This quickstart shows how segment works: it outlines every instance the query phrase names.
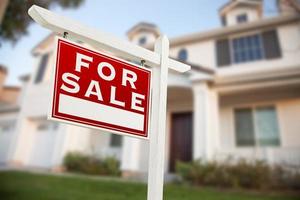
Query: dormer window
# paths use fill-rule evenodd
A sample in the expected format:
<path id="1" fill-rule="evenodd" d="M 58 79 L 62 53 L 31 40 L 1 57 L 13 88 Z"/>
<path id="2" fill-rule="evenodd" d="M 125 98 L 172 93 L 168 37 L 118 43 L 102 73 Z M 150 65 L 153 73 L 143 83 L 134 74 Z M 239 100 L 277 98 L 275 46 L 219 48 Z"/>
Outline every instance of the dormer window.
<path id="1" fill-rule="evenodd" d="M 252 22 L 258 20 L 262 18 L 263 2 L 262 0 L 230 0 L 232 1 L 227 0 L 230 2 L 227 2 L 224 6 L 223 5 L 219 11 L 220 17 L 222 21 L 223 25 L 229 26 L 233 26 L 244 23 Z"/>
<path id="2" fill-rule="evenodd" d="M 188 53 L 186 49 L 181 49 L 178 53 L 178 59 L 182 61 L 187 61 L 188 57 Z"/>
<path id="3" fill-rule="evenodd" d="M 138 43 L 140 44 L 138 45 L 142 45 L 146 44 L 147 40 L 146 37 L 142 37 L 140 38 Z"/>
<path id="4" fill-rule="evenodd" d="M 244 23 L 248 21 L 248 18 L 246 14 L 241 14 L 237 16 L 237 23 Z"/>

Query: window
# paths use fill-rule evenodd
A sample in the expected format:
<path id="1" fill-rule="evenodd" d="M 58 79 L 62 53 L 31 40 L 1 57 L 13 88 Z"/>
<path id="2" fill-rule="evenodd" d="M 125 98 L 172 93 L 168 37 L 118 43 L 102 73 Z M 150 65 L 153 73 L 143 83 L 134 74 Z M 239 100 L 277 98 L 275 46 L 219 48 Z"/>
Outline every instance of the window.
<path id="1" fill-rule="evenodd" d="M 178 59 L 182 61 L 187 61 L 188 55 L 188 53 L 186 49 L 181 49 L 178 53 Z"/>
<path id="2" fill-rule="evenodd" d="M 253 146 L 255 143 L 254 128 L 252 114 L 252 110 L 250 109 L 239 109 L 235 111 L 235 125 L 236 137 L 236 141 L 238 146 Z"/>
<path id="3" fill-rule="evenodd" d="M 147 40 L 146 37 L 141 37 L 139 40 L 139 45 L 143 45 L 146 44 Z"/>
<path id="4" fill-rule="evenodd" d="M 233 56 L 233 62 L 236 63 L 240 63 L 250 61 L 259 60 L 263 59 L 264 55 L 263 54 L 263 48 L 261 36 L 259 34 L 255 34 L 257 35 L 254 35 L 243 37 L 233 39 L 231 43 Z"/>
<path id="5" fill-rule="evenodd" d="M 46 70 L 47 62 L 48 64 L 49 54 L 44 54 L 41 59 L 38 69 L 35 81 L 35 83 L 37 83 L 41 82 L 44 76 Z"/>
<path id="6" fill-rule="evenodd" d="M 237 16 L 237 22 L 240 23 L 244 23 L 248 21 L 247 15 L 245 14 L 241 14 Z"/>
<path id="7" fill-rule="evenodd" d="M 122 136 L 114 134 L 111 134 L 110 141 L 110 146 L 113 147 L 121 147 L 122 143 Z"/>
<path id="8" fill-rule="evenodd" d="M 279 131 L 276 113 L 275 107 L 271 106 L 267 107 L 247 108 L 240 109 L 236 109 L 234 115 L 235 113 L 235 126 L 236 142 L 237 146 L 277 146 L 280 144 L 279 135 Z"/>
<path id="9" fill-rule="evenodd" d="M 40 121 L 37 127 L 37 129 L 41 131 L 52 130 L 57 130 L 58 128 L 58 123 L 56 122 L 42 121 L 41 123 Z"/>
<path id="10" fill-rule="evenodd" d="M 258 34 L 250 35 L 242 37 L 230 39 L 228 38 L 220 38 L 215 41 L 216 57 L 216 62 L 218 67 L 229 66 L 235 63 L 241 63 L 264 59 L 268 60 L 273 59 L 277 59 L 282 57 L 282 54 L 280 45 L 280 41 L 276 29 L 267 30 L 262 32 Z"/>

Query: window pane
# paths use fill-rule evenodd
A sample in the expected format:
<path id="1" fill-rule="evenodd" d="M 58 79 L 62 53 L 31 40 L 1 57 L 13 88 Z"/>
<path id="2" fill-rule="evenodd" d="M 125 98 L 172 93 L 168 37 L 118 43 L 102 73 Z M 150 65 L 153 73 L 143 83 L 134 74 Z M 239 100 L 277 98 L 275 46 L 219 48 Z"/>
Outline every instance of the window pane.
<path id="1" fill-rule="evenodd" d="M 247 56 L 249 56 L 249 60 L 254 60 L 255 58 L 254 52 L 253 51 L 249 51 L 249 55 Z"/>
<path id="2" fill-rule="evenodd" d="M 254 130 L 252 114 L 252 110 L 250 109 L 236 109 L 235 112 L 235 126 L 236 140 L 236 144 L 239 146 L 254 146 L 255 142 L 254 137 Z"/>
<path id="3" fill-rule="evenodd" d="M 240 40 L 233 40 L 233 45 L 234 49 L 238 48 L 238 41 Z"/>
<path id="4" fill-rule="evenodd" d="M 275 146 L 279 145 L 280 141 L 279 140 L 279 131 L 278 126 L 276 113 L 274 107 L 262 107 L 255 110 L 255 120 L 257 135 L 257 140 L 259 145 L 267 146 L 268 145 L 275 145 Z"/>
<path id="5" fill-rule="evenodd" d="M 238 23 L 242 23 L 247 22 L 247 15 L 246 14 L 242 14 L 237 16 L 237 21 Z"/>
<path id="6" fill-rule="evenodd" d="M 256 34 L 257 35 L 253 35 L 244 37 L 237 38 L 232 40 L 233 55 L 234 55 L 233 59 L 234 63 L 246 62 L 248 61 L 259 60 L 263 58 L 262 39 L 261 41 L 260 35 Z"/>
<path id="7" fill-rule="evenodd" d="M 181 49 L 178 54 L 178 59 L 182 61 L 187 61 L 188 57 L 188 54 L 186 49 Z"/>
<path id="8" fill-rule="evenodd" d="M 254 37 L 254 44 L 256 45 L 253 45 L 257 48 L 259 48 L 261 45 L 261 41 L 259 36 L 257 35 L 255 36 Z"/>
<path id="9" fill-rule="evenodd" d="M 122 141 L 122 136 L 114 134 L 111 134 L 110 146 L 113 147 L 121 147 Z"/>
<path id="10" fill-rule="evenodd" d="M 139 39 L 139 45 L 143 45 L 146 44 L 147 39 L 145 38 L 147 37 L 143 37 Z"/>

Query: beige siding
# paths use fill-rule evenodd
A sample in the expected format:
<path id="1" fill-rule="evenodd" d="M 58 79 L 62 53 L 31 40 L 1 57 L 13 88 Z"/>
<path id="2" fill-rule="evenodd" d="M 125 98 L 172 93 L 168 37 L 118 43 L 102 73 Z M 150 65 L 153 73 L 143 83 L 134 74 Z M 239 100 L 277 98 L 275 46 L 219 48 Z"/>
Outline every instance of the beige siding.
<path id="1" fill-rule="evenodd" d="M 215 45 L 214 40 L 209 40 L 207 41 L 200 41 L 196 43 L 192 43 L 180 46 L 177 46 L 170 49 L 170 53 L 171 57 L 177 58 L 178 56 L 179 51 L 184 48 L 188 51 L 188 57 L 187 61 L 190 63 L 210 68 L 214 68 L 216 67 L 215 54 L 214 55 L 215 49 Z"/>
<path id="2" fill-rule="evenodd" d="M 220 108 L 220 138 L 221 136 L 220 142 L 221 148 L 224 148 L 229 149 L 235 147 L 234 125 L 233 113 L 232 110 L 234 110 L 230 107 Z"/>
<path id="3" fill-rule="evenodd" d="M 300 99 L 294 99 L 296 100 L 283 101 L 278 103 L 278 117 L 280 122 L 279 123 L 281 133 L 282 145 L 284 147 L 299 147 L 300 145 Z"/>

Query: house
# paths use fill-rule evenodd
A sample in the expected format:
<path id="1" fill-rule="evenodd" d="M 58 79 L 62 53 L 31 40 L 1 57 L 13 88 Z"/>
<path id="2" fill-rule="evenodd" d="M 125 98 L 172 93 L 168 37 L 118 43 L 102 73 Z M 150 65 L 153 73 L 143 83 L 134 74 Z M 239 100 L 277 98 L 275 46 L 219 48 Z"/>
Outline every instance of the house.
<path id="1" fill-rule="evenodd" d="M 234 160 L 242 158 L 249 160 L 263 160 L 270 164 L 280 164 L 292 167 L 300 167 L 300 47 L 300 16 L 297 1 L 293 0 L 278 0 L 280 11 L 276 17 L 264 17 L 262 0 L 231 0 L 220 9 L 219 13 L 222 27 L 209 31 L 185 35 L 170 39 L 170 56 L 190 64 L 193 68 L 190 72 L 183 74 L 170 71 L 168 83 L 167 116 L 167 139 L 165 163 L 165 173 L 174 172 L 176 160 L 189 161 L 197 159 L 222 161 L 229 158 Z M 49 80 L 53 64 L 54 35 L 50 35 L 38 44 L 32 52 L 36 59 L 36 66 L 31 78 L 24 83 L 23 89 L 24 94 L 21 102 L 14 133 L 13 147 L 9 153 L 9 163 L 20 166 L 31 166 L 59 170 L 64 156 L 68 151 L 78 151 L 102 157 L 113 156 L 120 160 L 123 177 L 146 175 L 148 163 L 148 142 L 134 138 L 114 135 L 100 131 L 78 127 L 66 124 L 47 121 L 46 118 L 50 94 Z M 155 25 L 147 23 L 140 23 L 129 30 L 127 34 L 130 41 L 147 48 L 153 49 L 153 43 L 160 34 L 160 30 Z"/>
<path id="2" fill-rule="evenodd" d="M 7 76 L 8 72 L 7 68 L 1 65 L 0 66 L 0 163 L 4 163 L 7 161 L 8 157 L 8 153 L 11 143 L 12 139 L 11 136 L 14 130 L 14 128 L 16 121 L 19 109 L 18 103 L 20 102 L 20 88 L 15 86 L 9 86 L 5 85 L 5 80 Z"/>

